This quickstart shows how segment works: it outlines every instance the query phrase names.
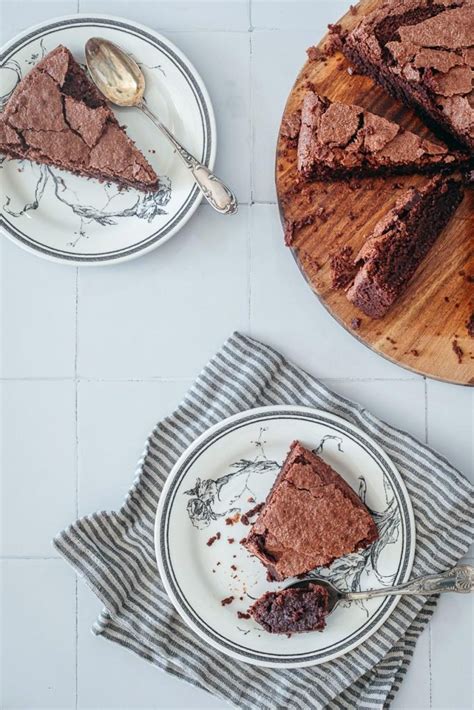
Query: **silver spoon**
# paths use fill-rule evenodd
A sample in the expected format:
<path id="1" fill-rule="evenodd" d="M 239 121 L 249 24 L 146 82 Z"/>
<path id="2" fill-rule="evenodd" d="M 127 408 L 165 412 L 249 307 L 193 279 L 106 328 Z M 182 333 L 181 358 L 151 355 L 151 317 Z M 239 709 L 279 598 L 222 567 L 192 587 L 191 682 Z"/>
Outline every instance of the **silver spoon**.
<path id="1" fill-rule="evenodd" d="M 419 577 L 399 585 L 379 589 L 356 592 L 343 592 L 326 579 L 322 577 L 313 577 L 290 584 L 286 589 L 299 588 L 306 588 L 311 583 L 321 585 L 329 591 L 328 614 L 332 612 L 341 601 L 360 601 L 382 596 L 417 595 L 423 596 L 445 592 L 451 592 L 468 593 L 474 590 L 474 567 L 470 565 L 460 565 L 442 573 Z"/>
<path id="2" fill-rule="evenodd" d="M 237 200 L 229 188 L 204 165 L 195 158 L 183 147 L 169 130 L 150 109 L 144 100 L 145 78 L 140 68 L 134 60 L 119 47 L 110 41 L 97 37 L 93 37 L 88 40 L 85 46 L 86 63 L 92 79 L 98 88 L 109 101 L 119 106 L 131 106 L 139 109 L 153 122 L 168 139 L 189 170 L 206 199 L 216 211 L 225 214 L 234 214 L 237 210 Z"/>

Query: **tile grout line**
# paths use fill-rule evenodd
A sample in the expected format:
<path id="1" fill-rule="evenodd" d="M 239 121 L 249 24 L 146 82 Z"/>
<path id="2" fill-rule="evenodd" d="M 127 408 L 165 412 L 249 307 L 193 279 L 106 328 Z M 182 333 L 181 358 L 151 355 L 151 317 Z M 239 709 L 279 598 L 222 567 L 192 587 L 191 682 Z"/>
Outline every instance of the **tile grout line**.
<path id="1" fill-rule="evenodd" d="M 139 383 L 143 384 L 152 383 L 193 383 L 198 375 L 194 376 L 172 376 L 168 377 L 150 376 L 131 378 L 124 377 L 120 378 L 84 377 L 43 377 L 39 376 L 27 377 L 4 377 L 0 378 L 0 382 L 59 382 L 94 383 L 119 384 L 124 383 Z M 331 376 L 326 377 L 325 375 L 316 378 L 322 382 L 419 382 L 418 378 L 413 376 L 401 377 L 357 377 Z"/>
<path id="2" fill-rule="evenodd" d="M 248 123 L 250 150 L 249 153 L 249 167 L 250 197 L 249 208 L 247 214 L 247 293 L 248 300 L 247 307 L 247 326 L 249 334 L 251 334 L 251 311 L 252 289 L 252 265 L 251 230 L 252 221 L 251 210 L 253 194 L 253 130 L 252 107 L 253 100 L 252 83 L 252 0 L 248 0 L 248 30 L 249 52 L 249 66 L 248 70 L 249 86 L 248 92 L 249 106 L 249 116 Z"/>
<path id="3" fill-rule="evenodd" d="M 424 375 L 423 379 L 424 381 L 424 401 L 425 409 L 424 413 L 425 421 L 425 443 L 428 444 L 428 384 L 427 379 Z"/>
<path id="4" fill-rule="evenodd" d="M 78 503 L 79 481 L 79 451 L 78 428 L 78 392 L 79 388 L 78 371 L 78 332 L 79 310 L 79 267 L 76 266 L 75 297 L 75 338 L 74 361 L 74 386 L 75 396 L 74 400 L 75 436 L 75 517 L 78 518 L 79 507 Z M 74 665 L 74 709 L 77 710 L 78 706 L 78 576 L 76 571 L 75 575 L 74 594 L 75 622 L 74 627 L 74 644 L 75 648 Z M 79 13 L 79 6 L 80 0 L 77 0 L 77 10 Z"/>
<path id="5" fill-rule="evenodd" d="M 27 561 L 47 561 L 54 560 L 59 561 L 63 559 L 59 555 L 55 556 L 32 555 L 0 555 L 0 560 Z"/>
<path id="6" fill-rule="evenodd" d="M 248 0 L 249 22 L 248 38 L 249 44 L 249 117 L 249 131 L 250 153 L 249 157 L 250 161 L 250 173 L 249 177 L 250 187 L 250 208 L 254 203 L 254 179 L 253 172 L 254 140 L 253 111 L 253 37 L 252 14 L 252 0 Z"/>

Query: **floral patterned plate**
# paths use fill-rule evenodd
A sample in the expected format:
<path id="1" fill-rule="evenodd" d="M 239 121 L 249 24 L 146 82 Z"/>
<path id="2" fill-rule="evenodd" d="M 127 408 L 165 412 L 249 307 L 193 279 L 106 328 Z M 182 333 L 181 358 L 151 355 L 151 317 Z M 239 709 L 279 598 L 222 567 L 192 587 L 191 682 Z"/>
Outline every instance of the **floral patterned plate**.
<path id="1" fill-rule="evenodd" d="M 341 474 L 365 502 L 375 518 L 380 534 L 379 540 L 366 550 L 338 559 L 327 569 L 317 570 L 343 589 L 358 590 L 391 585 L 409 580 L 415 548 L 415 527 L 411 503 L 399 473 L 382 449 L 362 431 L 345 420 L 327 412 L 300 407 L 275 406 L 251 410 L 229 418 L 204 433 L 182 455 L 167 479 L 157 512 L 155 531 L 156 554 L 162 581 L 177 610 L 192 629 L 214 647 L 238 660 L 262 666 L 297 667 L 322 663 L 348 652 L 372 635 L 394 610 L 398 598 L 381 598 L 337 608 L 329 618 L 325 631 L 290 636 L 271 635 L 250 619 L 242 618 L 252 601 L 266 591 L 283 587 L 289 583 L 268 583 L 264 566 L 238 543 L 250 530 L 241 520 L 241 515 L 266 498 L 292 440 L 297 439 L 320 455 Z"/>
<path id="2" fill-rule="evenodd" d="M 5 234 L 30 251 L 53 260 L 89 264 L 115 263 L 138 256 L 161 244 L 177 232 L 195 211 L 202 197 L 187 169 L 165 139 L 147 118 L 134 109 L 113 107 L 115 113 L 161 178 L 160 188 L 155 193 L 147 194 L 132 190 L 120 190 L 117 186 L 83 178 L 52 168 L 24 161 L 0 159 L 0 225 Z M 103 15 L 93 16 L 77 14 L 42 23 L 14 38 L 0 51 L 0 111 L 5 104 L 19 80 L 47 53 L 60 44 L 67 46 L 78 61 L 83 62 L 85 41 L 92 36 L 102 36 L 118 44 L 133 55 L 145 73 L 147 102 L 183 144 L 200 160 L 212 168 L 215 160 L 216 133 L 213 109 L 203 82 L 190 62 L 172 43 L 152 30 L 130 21 Z"/>

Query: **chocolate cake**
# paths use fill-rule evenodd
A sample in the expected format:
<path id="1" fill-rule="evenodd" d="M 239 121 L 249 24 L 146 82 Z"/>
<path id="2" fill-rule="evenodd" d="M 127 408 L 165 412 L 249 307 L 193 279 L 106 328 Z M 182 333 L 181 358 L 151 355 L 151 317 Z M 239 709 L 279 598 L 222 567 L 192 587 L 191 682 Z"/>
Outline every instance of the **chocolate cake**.
<path id="1" fill-rule="evenodd" d="M 329 594 L 326 588 L 315 583 L 311 583 L 305 588 L 284 589 L 277 592 L 268 592 L 261 596 L 249 609 L 250 616 L 266 630 L 271 633 L 283 633 L 287 634 L 314 631 L 322 631 L 326 625 L 325 621 L 328 611 Z"/>
<path id="2" fill-rule="evenodd" d="M 472 68 L 474 64 L 474 0 L 388 0 L 367 16 L 343 39 L 342 51 L 358 70 L 369 75 L 396 97 L 415 108 L 430 125 L 441 129 L 472 150 L 474 146 L 474 107 L 472 85 Z"/>
<path id="3" fill-rule="evenodd" d="M 456 177 L 447 178 L 442 176 L 436 176 L 424 187 L 420 189 L 410 188 L 398 202 L 376 226 L 355 258 L 355 265 L 358 270 L 353 283 L 347 292 L 347 298 L 365 313 L 373 318 L 382 318 L 405 290 L 411 278 L 462 200 L 463 190 L 461 181 Z"/>
<path id="4" fill-rule="evenodd" d="M 41 60 L 21 81 L 15 89 L 0 116 L 0 152 L 12 158 L 26 159 L 39 163 L 50 165 L 84 176 L 114 182 L 121 186 L 128 186 L 144 191 L 156 190 L 158 186 L 158 176 L 119 124 L 104 98 L 66 47 L 58 46 Z"/>
<path id="5" fill-rule="evenodd" d="M 379 536 L 375 523 L 366 507 L 342 477 L 319 457 L 295 440 L 260 513 L 247 537 L 241 543 L 266 566 L 270 580 L 279 580 L 305 573 L 317 567 L 329 565 L 334 559 L 368 546 Z"/>
<path id="6" fill-rule="evenodd" d="M 301 117 L 301 125 L 298 143 L 298 169 L 305 177 L 314 179 L 354 177 L 378 174 L 394 174 L 449 170 L 468 165 L 470 156 L 467 152 L 455 150 L 451 151 L 444 145 L 421 138 L 410 131 L 405 130 L 395 123 L 368 111 L 359 106 L 334 102 L 317 94 L 314 90 L 310 90 L 304 95 Z"/>

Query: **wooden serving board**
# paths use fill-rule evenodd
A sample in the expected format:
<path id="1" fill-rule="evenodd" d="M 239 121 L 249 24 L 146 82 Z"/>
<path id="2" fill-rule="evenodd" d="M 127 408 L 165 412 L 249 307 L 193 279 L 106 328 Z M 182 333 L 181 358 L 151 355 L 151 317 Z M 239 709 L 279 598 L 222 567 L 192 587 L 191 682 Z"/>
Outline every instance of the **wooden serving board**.
<path id="1" fill-rule="evenodd" d="M 297 160 L 295 142 L 285 137 L 283 127 L 300 108 L 307 82 L 313 82 L 318 90 L 333 100 L 357 104 L 396 122 L 422 136 L 434 137 L 413 112 L 392 98 L 367 77 L 347 72 L 350 65 L 340 52 L 330 56 L 307 61 L 297 78 L 286 104 L 277 144 L 276 183 L 282 223 L 295 222 L 300 225 L 308 218 L 314 222 L 294 228 L 293 253 L 301 271 L 323 304 L 335 318 L 365 344 L 396 363 L 427 376 L 459 384 L 474 385 L 474 340 L 467 332 L 466 323 L 474 309 L 474 219 L 473 214 L 474 190 L 467 190 L 462 204 L 417 271 L 404 295 L 382 320 L 372 320 L 346 299 L 344 291 L 334 290 L 331 285 L 330 255 L 349 244 L 356 254 L 378 220 L 389 210 L 408 187 L 423 185 L 429 179 L 425 176 L 401 176 L 357 180 L 351 185 L 345 182 L 301 182 L 296 166 Z M 363 0 L 340 20 L 342 27 L 349 29 L 378 4 L 380 0 Z M 327 34 L 318 46 L 323 49 L 328 39 Z M 463 353 L 455 353 L 456 343 Z M 360 327 L 354 319 L 361 319 Z"/>

